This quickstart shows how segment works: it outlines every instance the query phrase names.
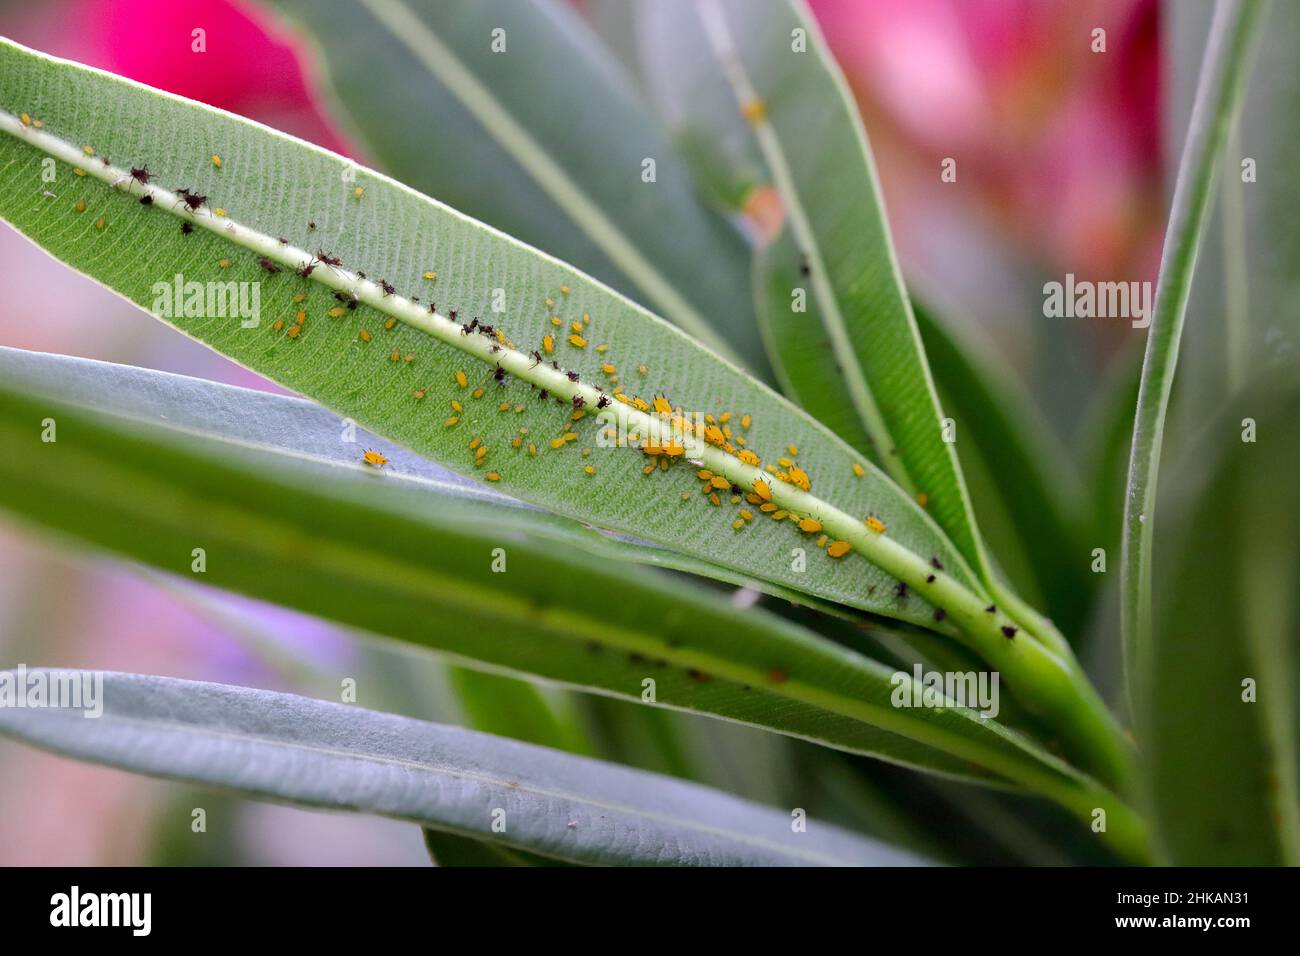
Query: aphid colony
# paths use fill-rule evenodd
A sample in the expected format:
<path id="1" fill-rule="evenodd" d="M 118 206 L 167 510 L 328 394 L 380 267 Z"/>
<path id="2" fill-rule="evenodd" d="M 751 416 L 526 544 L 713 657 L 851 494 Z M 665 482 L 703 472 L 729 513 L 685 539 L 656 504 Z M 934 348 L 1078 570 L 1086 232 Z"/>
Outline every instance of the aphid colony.
<path id="1" fill-rule="evenodd" d="M 747 445 L 746 435 L 752 423 L 750 414 L 693 415 L 660 394 L 649 401 L 624 389 L 617 365 L 606 357 L 610 345 L 599 341 L 591 350 L 598 356 L 605 387 L 596 387 L 595 409 L 604 410 L 615 401 L 668 424 L 667 435 L 643 438 L 633 431 L 626 437 L 648 460 L 641 470 L 646 475 L 669 471 L 675 463 L 687 460 L 687 439 L 700 440 L 766 475 L 743 487 L 705 467 L 695 468 L 702 499 L 712 507 L 722 507 L 724 502 L 738 509 L 731 529 L 740 533 L 760 515 L 792 524 L 834 560 L 844 558 L 852 549 L 851 541 L 830 538 L 818 516 L 781 507 L 773 500 L 773 482 L 785 483 L 804 492 L 811 492 L 812 478 L 797 461 L 799 450 L 792 442 L 775 461 L 765 464 Z M 553 329 L 542 336 L 538 348 L 526 354 L 530 368 L 547 365 L 574 386 L 583 384 L 579 372 L 563 369 L 553 356 L 561 342 L 577 352 L 589 349 L 591 316 L 585 311 L 579 320 L 566 321 L 554 312 L 557 300 L 548 296 L 545 301 Z M 588 399 L 577 392 L 564 397 L 521 378 L 542 402 L 554 401 L 568 410 L 560 434 L 540 444 L 524 426 L 509 440 L 512 450 L 529 457 L 579 444 L 578 424 L 587 416 Z M 521 351 L 500 329 L 474 318 L 458 325 L 461 336 L 482 336 L 489 341 L 489 354 Z M 310 279 L 319 264 L 340 271 L 343 260 L 319 247 L 309 261 L 292 269 L 302 279 Z M 474 435 L 467 444 L 474 468 L 486 468 L 491 452 L 485 437 Z M 306 322 L 306 310 L 298 309 L 292 325 L 279 318 L 270 327 L 290 339 L 299 339 Z M 360 299 L 355 292 L 333 291 L 333 298 L 343 305 L 329 309 L 327 315 L 334 319 L 356 309 Z M 209 197 L 185 186 L 177 190 L 178 202 L 193 214 L 207 204 Z M 488 392 L 482 385 L 470 390 L 470 376 L 462 369 L 453 373 L 453 386 L 478 401 Z M 461 399 L 453 398 L 442 428 L 453 429 L 461 426 L 467 409 Z M 366 449 L 360 461 L 371 468 L 382 469 L 390 460 L 378 450 Z M 147 186 L 153 177 L 147 166 L 130 167 L 129 180 Z M 269 275 L 281 273 L 284 267 L 266 255 L 258 255 L 256 264 Z M 873 513 L 864 518 L 865 527 L 877 535 L 887 534 L 886 522 Z M 490 371 L 491 382 L 505 387 L 509 372 L 498 360 Z M 495 403 L 499 413 L 523 413 L 526 404 L 504 400 Z M 397 288 L 385 278 L 374 280 L 384 298 L 397 295 Z M 909 585 L 899 580 L 893 593 L 899 602 L 909 599 Z M 389 360 L 410 364 L 415 356 L 393 348 Z M 363 345 L 373 340 L 373 334 L 363 326 L 356 337 Z M 500 470 L 485 470 L 484 478 L 494 483 L 503 479 Z M 595 464 L 582 463 L 581 472 L 589 478 L 598 474 Z M 413 390 L 414 400 L 423 401 L 430 389 L 424 387 Z M 867 473 L 860 463 L 852 463 L 852 473 L 861 479 Z M 180 224 L 183 235 L 192 234 L 193 224 L 188 219 Z M 438 273 L 427 269 L 422 278 L 434 283 Z M 1004 636 L 1012 639 L 1017 629 L 1003 625 Z M 152 206 L 153 196 L 146 192 L 139 203 Z M 942 608 L 935 608 L 935 621 L 942 621 L 946 615 Z M 397 319 L 388 317 L 383 328 L 393 330 Z M 649 373 L 646 364 L 635 366 L 640 377 Z M 589 458 L 592 447 L 581 447 L 581 458 Z M 943 570 L 938 557 L 930 559 L 935 570 Z M 559 295 L 567 299 L 570 288 L 562 284 Z M 451 323 L 457 324 L 457 309 L 448 312 Z M 359 186 L 352 195 L 359 201 L 365 191 Z M 302 303 L 307 295 L 298 292 L 293 303 Z M 429 303 L 428 313 L 438 315 L 436 303 Z M 691 491 L 681 492 L 683 502 L 694 496 Z M 316 222 L 310 219 L 306 228 L 315 232 Z M 221 160 L 214 154 L 212 164 L 220 169 Z M 223 269 L 231 264 L 228 258 L 218 262 Z M 929 574 L 925 583 L 935 583 L 936 575 Z M 356 270 L 357 278 L 366 280 L 366 273 Z M 288 246 L 288 239 L 278 238 L 280 246 Z M 86 147 L 86 156 L 94 155 L 92 147 Z"/>

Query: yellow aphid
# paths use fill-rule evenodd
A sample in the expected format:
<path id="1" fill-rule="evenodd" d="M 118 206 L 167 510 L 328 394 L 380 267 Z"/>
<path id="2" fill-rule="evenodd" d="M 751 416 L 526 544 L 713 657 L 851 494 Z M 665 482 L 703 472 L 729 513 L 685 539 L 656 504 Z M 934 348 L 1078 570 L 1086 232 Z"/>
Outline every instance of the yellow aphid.
<path id="1" fill-rule="evenodd" d="M 340 307 L 331 307 L 326 314 L 332 318 L 340 318 L 344 313 L 344 309 Z"/>
<path id="2" fill-rule="evenodd" d="M 305 311 L 299 310 L 297 313 L 295 318 L 296 324 L 301 325 L 305 323 L 307 317 Z"/>
<path id="3" fill-rule="evenodd" d="M 433 281 L 437 279 L 437 273 L 434 271 L 425 271 L 423 274 L 423 278 L 426 280 Z"/>
<path id="4" fill-rule="evenodd" d="M 667 415 L 672 412 L 672 408 L 667 399 L 662 396 L 656 396 L 653 401 L 653 406 L 656 411 L 663 415 Z"/>
<path id="5" fill-rule="evenodd" d="M 653 473 L 655 467 L 653 462 L 643 467 L 642 472 L 645 475 L 649 475 Z"/>
<path id="6" fill-rule="evenodd" d="M 559 316 L 552 316 L 550 319 L 551 324 L 556 327 L 560 327 L 563 323 Z"/>
<path id="7" fill-rule="evenodd" d="M 788 454 L 792 456 L 796 456 L 799 454 L 799 450 L 797 446 L 793 444 L 789 444 L 787 448 Z"/>
<path id="8" fill-rule="evenodd" d="M 648 369 L 646 365 L 642 363 L 638 365 L 638 373 L 643 376 L 648 374 Z"/>
<path id="9" fill-rule="evenodd" d="M 816 546 L 819 548 L 825 548 L 827 544 L 828 540 L 827 535 L 823 534 L 816 540 Z"/>
<path id="10" fill-rule="evenodd" d="M 358 186 L 354 188 L 352 195 L 355 199 L 360 200 L 364 194 L 365 190 L 364 187 Z"/>
<path id="11" fill-rule="evenodd" d="M 822 530 L 822 526 L 820 522 L 811 517 L 804 517 L 799 521 L 799 525 L 800 530 L 809 533 L 815 533 Z"/>
<path id="12" fill-rule="evenodd" d="M 730 483 L 724 476 L 716 475 L 711 478 L 710 483 L 712 487 L 720 490 L 730 488 Z"/>
<path id="13" fill-rule="evenodd" d="M 774 521 L 780 521 L 790 517 L 790 513 L 783 509 L 782 510 L 778 510 L 772 513 L 771 516 Z"/>
<path id="14" fill-rule="evenodd" d="M 498 410 L 502 412 L 508 412 L 512 408 L 511 403 L 507 402 L 502 402 L 498 404 Z"/>
<path id="15" fill-rule="evenodd" d="M 533 443 L 529 443 L 528 447 L 530 456 L 536 456 L 537 452 L 537 446 Z"/>
<path id="16" fill-rule="evenodd" d="M 741 419 L 741 425 L 743 429 L 748 430 L 751 424 L 751 416 L 748 414 L 744 414 Z"/>
<path id="17" fill-rule="evenodd" d="M 596 470 L 595 466 L 591 465 L 586 465 L 583 470 L 586 474 L 591 475 L 596 475 Z"/>
<path id="18" fill-rule="evenodd" d="M 681 493 L 681 499 L 684 501 L 689 500 L 692 495 L 694 493 L 688 490 Z"/>
<path id="19" fill-rule="evenodd" d="M 481 387 L 480 387 L 471 392 L 471 396 L 476 399 L 480 399 L 485 395 L 485 390 Z"/>
<path id="20" fill-rule="evenodd" d="M 511 444 L 513 448 L 518 449 L 522 447 L 522 439 L 520 436 L 516 436 L 511 440 Z"/>
<path id="21" fill-rule="evenodd" d="M 564 447 L 565 441 L 563 437 L 558 437 L 551 440 L 550 445 L 551 449 L 559 449 Z"/>
<path id="22" fill-rule="evenodd" d="M 763 100 L 758 97 L 754 97 L 743 104 L 742 109 L 742 113 L 747 120 L 752 124 L 756 125 L 763 121 L 766 114 L 766 106 Z"/>
<path id="23" fill-rule="evenodd" d="M 601 366 L 602 372 L 607 375 L 613 375 L 616 371 L 616 366 L 610 363 L 606 363 Z"/>
<path id="24" fill-rule="evenodd" d="M 40 129 L 44 127 L 44 122 L 40 119 L 34 119 L 32 122 L 33 128 Z"/>
<path id="25" fill-rule="evenodd" d="M 707 443 L 720 447 L 725 444 L 725 437 L 720 429 L 714 425 L 710 425 L 705 428 L 704 437 Z"/>
<path id="26" fill-rule="evenodd" d="M 792 460 L 786 457 L 782 457 L 778 459 L 778 465 L 784 468 L 789 468 L 794 464 Z"/>
<path id="27" fill-rule="evenodd" d="M 649 410 L 649 405 L 644 400 L 637 396 L 634 396 L 631 400 L 631 404 L 640 411 L 644 412 Z"/>
<path id="28" fill-rule="evenodd" d="M 713 477 L 713 473 L 707 469 L 701 469 L 697 472 L 697 476 L 700 480 L 707 481 Z"/>
<path id="29" fill-rule="evenodd" d="M 403 359 L 404 363 L 409 364 L 413 361 L 415 355 L 411 354 L 404 354 Z"/>
<path id="30" fill-rule="evenodd" d="M 732 416 L 730 412 L 725 412 L 720 416 L 719 420 L 720 424 L 725 424 L 729 422 Z"/>
<path id="31" fill-rule="evenodd" d="M 232 264 L 232 260 L 228 258 L 223 258 L 218 261 L 218 266 L 223 269 L 227 268 Z"/>
<path id="32" fill-rule="evenodd" d="M 456 400 L 452 400 L 450 404 L 452 409 L 456 412 L 459 413 L 463 411 L 463 407 L 461 403 Z"/>
<path id="33" fill-rule="evenodd" d="M 485 474 L 486 480 L 494 482 L 500 481 L 501 477 L 500 473 L 495 471 L 490 471 Z"/>
<path id="34" fill-rule="evenodd" d="M 752 512 L 747 509 L 743 509 L 738 512 L 741 518 L 747 521 L 752 520 L 754 516 Z"/>
<path id="35" fill-rule="evenodd" d="M 272 324 L 273 331 L 278 332 L 282 330 L 284 326 L 284 319 L 278 319 Z"/>
<path id="36" fill-rule="evenodd" d="M 450 428 L 455 426 L 459 421 L 459 416 L 451 416 L 446 419 L 444 423 L 445 427 Z"/>
<path id="37" fill-rule="evenodd" d="M 76 166 L 73 170 L 74 174 L 79 177 L 84 177 L 88 174 L 85 169 Z"/>
<path id="38" fill-rule="evenodd" d="M 575 333 L 568 336 L 568 340 L 571 345 L 577 348 L 585 348 L 587 344 L 587 340 L 580 335 Z"/>
<path id="39" fill-rule="evenodd" d="M 869 515 L 865 518 L 865 522 L 869 529 L 878 534 L 885 534 L 887 529 L 885 523 L 874 515 Z"/>
<path id="40" fill-rule="evenodd" d="M 20 116 L 20 120 L 23 126 L 31 126 L 31 117 L 27 112 L 23 112 Z"/>
<path id="41" fill-rule="evenodd" d="M 827 554 L 833 558 L 839 558 L 848 553 L 851 549 L 851 544 L 847 541 L 840 540 L 832 543 L 827 549 Z"/>
<path id="42" fill-rule="evenodd" d="M 721 502 L 716 492 L 714 492 L 709 494 L 708 499 L 713 506 L 720 506 Z"/>
<path id="43" fill-rule="evenodd" d="M 295 324 L 289 328 L 286 334 L 290 338 L 297 338 L 301 332 L 301 326 Z"/>
<path id="44" fill-rule="evenodd" d="M 736 519 L 732 524 L 732 528 L 735 530 L 741 530 L 744 526 L 745 522 L 740 519 Z"/>
<path id="45" fill-rule="evenodd" d="M 307 297 L 305 293 L 297 293 L 292 297 L 291 301 L 296 304 L 304 301 Z"/>
<path id="46" fill-rule="evenodd" d="M 552 308 L 555 304 L 555 300 L 551 297 L 547 297 L 545 301 L 546 308 Z"/>
<path id="47" fill-rule="evenodd" d="M 223 218 L 227 216 L 227 212 L 224 208 L 220 207 L 214 207 L 213 210 L 214 214 L 219 217 L 223 217 Z"/>
<path id="48" fill-rule="evenodd" d="M 396 319 L 391 317 L 385 321 L 384 326 L 385 330 L 390 330 L 394 328 L 396 324 Z"/>
<path id="49" fill-rule="evenodd" d="M 761 512 L 769 514 L 777 510 L 777 506 L 771 502 L 766 502 L 759 506 Z"/>
<path id="50" fill-rule="evenodd" d="M 916 499 L 917 503 L 923 508 L 927 507 L 928 503 L 928 495 L 924 492 L 917 492 Z"/>
<path id="51" fill-rule="evenodd" d="M 767 501 L 771 501 L 771 489 L 768 483 L 762 479 L 756 479 L 753 485 L 754 491 L 760 499 Z"/>
<path id="52" fill-rule="evenodd" d="M 390 359 L 392 362 L 396 362 L 400 361 L 400 352 L 397 350 L 393 350 L 390 354 Z"/>
<path id="53" fill-rule="evenodd" d="M 358 338 L 363 342 L 370 342 L 372 337 L 368 330 L 364 329 L 359 330 Z"/>
<path id="54" fill-rule="evenodd" d="M 561 436 L 565 442 L 570 442 L 575 441 L 577 437 L 576 433 L 570 432 L 566 432 Z"/>
<path id="55" fill-rule="evenodd" d="M 800 467 L 796 466 L 789 469 L 788 476 L 790 482 L 805 491 L 810 491 L 811 485 L 809 476 Z"/>
<path id="56" fill-rule="evenodd" d="M 576 422 L 581 420 L 586 417 L 586 412 L 583 410 L 575 410 L 571 416 L 571 420 Z"/>
<path id="57" fill-rule="evenodd" d="M 89 145 L 85 145 L 82 150 L 84 154 L 88 157 L 94 156 L 96 151 L 93 147 Z"/>
<path id="58" fill-rule="evenodd" d="M 684 455 L 685 449 L 683 445 L 675 441 L 671 441 L 663 446 L 663 452 L 666 456 L 675 458 Z"/>
<path id="59" fill-rule="evenodd" d="M 418 389 L 413 391 L 413 395 L 417 400 L 421 400 L 425 397 L 427 393 L 425 389 Z"/>
<path id="60" fill-rule="evenodd" d="M 596 346 L 596 351 L 601 354 L 603 354 L 608 351 L 609 346 L 605 342 Z"/>
<path id="61" fill-rule="evenodd" d="M 855 475 L 862 478 L 865 474 L 865 468 L 860 464 L 856 462 L 852 464 L 852 469 Z"/>
<path id="62" fill-rule="evenodd" d="M 81 197 L 74 206 L 75 211 L 79 213 L 84 212 L 87 207 L 85 199 Z"/>
<path id="63" fill-rule="evenodd" d="M 220 156 L 214 153 L 211 157 L 211 161 L 215 168 L 221 168 L 222 164 L 222 160 Z"/>
<path id="64" fill-rule="evenodd" d="M 566 285 L 562 285 L 560 288 L 561 294 L 567 296 L 569 293 L 569 287 Z"/>
<path id="65" fill-rule="evenodd" d="M 363 462 L 375 468 L 380 468 L 389 463 L 389 459 L 380 452 L 373 450 L 366 450 L 363 455 Z"/>
<path id="66" fill-rule="evenodd" d="M 99 231 L 103 231 L 106 226 L 106 222 L 105 218 L 101 216 L 96 221 L 93 226 Z"/>
<path id="67" fill-rule="evenodd" d="M 482 440 L 481 436 L 475 436 L 471 441 L 468 446 L 471 451 L 475 450 L 482 445 Z"/>
<path id="68" fill-rule="evenodd" d="M 747 450 L 742 450 L 737 453 L 737 457 L 743 462 L 754 467 L 758 467 L 762 462 L 757 455 L 751 451 Z"/>
<path id="69" fill-rule="evenodd" d="M 554 340 L 552 336 L 548 334 L 542 338 L 542 345 L 545 352 L 549 354 L 554 352 Z"/>
<path id="70" fill-rule="evenodd" d="M 575 321 L 570 323 L 570 327 L 573 332 L 579 333 L 583 331 L 583 327 L 581 321 Z"/>
<path id="71" fill-rule="evenodd" d="M 468 387 L 468 380 L 465 372 L 461 370 L 457 370 L 454 376 L 456 384 L 462 389 Z"/>

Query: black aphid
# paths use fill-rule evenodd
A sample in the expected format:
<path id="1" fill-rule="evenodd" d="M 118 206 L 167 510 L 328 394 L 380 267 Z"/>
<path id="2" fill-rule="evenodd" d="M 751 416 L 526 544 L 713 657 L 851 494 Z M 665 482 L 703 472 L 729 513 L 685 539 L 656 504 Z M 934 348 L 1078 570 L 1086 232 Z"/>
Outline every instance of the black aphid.
<path id="1" fill-rule="evenodd" d="M 189 235 L 193 230 L 193 225 L 187 221 L 182 223 L 180 229 L 181 233 L 185 235 Z"/>
<path id="2" fill-rule="evenodd" d="M 1017 631 L 1016 627 L 1008 625 L 1003 625 L 1001 628 L 1003 634 L 1009 639 L 1013 639 Z"/>
<path id="3" fill-rule="evenodd" d="M 579 374 L 575 371 L 570 371 L 565 374 L 569 381 L 573 382 L 577 382 L 579 378 Z"/>
<path id="4" fill-rule="evenodd" d="M 154 200 L 152 195 L 147 194 L 142 196 L 139 201 L 141 205 L 149 206 L 153 204 Z"/>
<path id="5" fill-rule="evenodd" d="M 574 395 L 572 399 L 573 408 L 580 410 L 585 406 L 585 399 L 579 395 Z"/>
<path id="6" fill-rule="evenodd" d="M 498 365 L 493 372 L 493 377 L 496 382 L 504 384 L 506 376 L 506 372 L 504 368 Z"/>
<path id="7" fill-rule="evenodd" d="M 315 254 L 317 260 L 331 266 L 341 266 L 341 258 L 329 255 L 319 248 Z"/>
<path id="8" fill-rule="evenodd" d="M 192 211 L 196 211 L 206 203 L 208 197 L 194 192 L 187 188 L 178 189 L 178 194 L 185 205 Z"/>
<path id="9" fill-rule="evenodd" d="M 141 184 L 149 184 L 151 175 L 148 169 L 147 165 L 138 168 L 134 167 L 130 167 L 130 177 L 135 181 Z"/>
<path id="10" fill-rule="evenodd" d="M 937 577 L 933 574 L 929 574 L 926 579 L 927 583 L 934 583 Z"/>
<path id="11" fill-rule="evenodd" d="M 394 294 L 396 290 L 394 286 L 385 279 L 381 278 L 377 281 L 383 291 L 383 295 L 386 296 Z"/>
<path id="12" fill-rule="evenodd" d="M 988 613 L 996 613 L 997 609 L 995 604 L 991 604 L 984 609 Z"/>
<path id="13" fill-rule="evenodd" d="M 603 408 L 607 407 L 610 403 L 610 399 L 602 393 L 597 402 L 597 408 Z"/>
<path id="14" fill-rule="evenodd" d="M 548 390 L 542 389 L 539 394 L 539 399 L 543 401 L 547 400 L 549 396 Z"/>
<path id="15" fill-rule="evenodd" d="M 941 608 L 935 608 L 933 615 L 934 621 L 941 622 L 946 618 L 946 611 Z"/>
<path id="16" fill-rule="evenodd" d="M 269 273 L 273 274 L 281 272 L 281 267 L 264 256 L 258 259 L 259 266 Z"/>
<path id="17" fill-rule="evenodd" d="M 938 570 L 943 570 L 944 566 L 943 565 L 937 556 L 930 558 L 931 566 Z"/>
<path id="18" fill-rule="evenodd" d="M 303 278 L 309 278 L 315 269 L 315 262 L 311 262 L 296 270 L 298 275 Z"/>
<path id="19" fill-rule="evenodd" d="M 315 230 L 317 227 L 315 220 L 308 220 L 307 226 L 309 230 Z"/>
<path id="20" fill-rule="evenodd" d="M 904 582 L 900 581 L 895 587 L 895 596 L 901 600 L 907 600 L 909 593 L 908 585 Z"/>

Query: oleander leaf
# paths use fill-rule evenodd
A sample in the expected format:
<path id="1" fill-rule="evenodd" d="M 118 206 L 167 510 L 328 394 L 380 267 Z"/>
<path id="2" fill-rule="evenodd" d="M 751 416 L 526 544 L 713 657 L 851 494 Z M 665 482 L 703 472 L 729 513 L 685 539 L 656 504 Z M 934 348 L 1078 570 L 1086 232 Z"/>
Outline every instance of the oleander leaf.
<path id="1" fill-rule="evenodd" d="M 917 865 L 921 860 L 863 837 L 813 821 L 803 833 L 792 832 L 789 815 L 702 786 L 468 730 L 283 693 L 159 677 L 110 673 L 102 675 L 102 715 L 88 720 L 84 709 L 68 707 L 0 708 L 0 733 L 58 753 L 143 774 L 232 789 L 247 796 L 308 807 L 357 811 L 401 819 L 487 841 L 496 846 L 577 863 L 643 865 Z M 95 679 L 91 672 L 28 671 L 25 677 L 63 675 Z M 494 817 L 506 821 L 503 834 L 493 831 Z M 18 679 L 18 672 L 0 672 L 0 681 Z"/>

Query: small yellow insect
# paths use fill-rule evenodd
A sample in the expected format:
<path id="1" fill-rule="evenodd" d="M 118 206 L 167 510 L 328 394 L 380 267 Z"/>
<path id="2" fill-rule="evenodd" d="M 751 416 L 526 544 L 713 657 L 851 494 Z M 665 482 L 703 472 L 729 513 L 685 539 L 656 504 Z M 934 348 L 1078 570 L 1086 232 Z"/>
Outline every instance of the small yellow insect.
<path id="1" fill-rule="evenodd" d="M 860 464 L 856 462 L 852 464 L 852 470 L 857 477 L 863 477 L 865 474 L 865 468 Z"/>
<path id="2" fill-rule="evenodd" d="M 455 374 L 455 381 L 458 386 L 463 389 L 468 386 L 468 380 L 466 374 L 463 370 L 458 370 Z"/>
<path id="3" fill-rule="evenodd" d="M 822 523 L 811 517 L 805 517 L 800 520 L 799 525 L 800 530 L 806 533 L 816 533 L 822 531 Z"/>
<path id="4" fill-rule="evenodd" d="M 765 501 L 770 501 L 772 496 L 770 486 L 764 479 L 756 479 L 753 485 L 754 491 L 759 498 Z"/>
<path id="5" fill-rule="evenodd" d="M 355 199 L 360 200 L 364 194 L 365 190 L 364 187 L 358 186 L 354 188 L 352 195 Z"/>
<path id="6" fill-rule="evenodd" d="M 839 558 L 848 553 L 851 549 L 851 544 L 847 541 L 840 540 L 833 543 L 827 548 L 828 555 L 833 558 Z"/>
<path id="7" fill-rule="evenodd" d="M 546 353 L 551 354 L 554 350 L 554 340 L 552 336 L 548 334 L 542 338 L 542 346 Z"/>
<path id="8" fill-rule="evenodd" d="M 926 508 L 928 504 L 928 495 L 924 492 L 918 492 L 916 496 L 916 500 L 920 507 Z"/>
<path id="9" fill-rule="evenodd" d="M 587 344 L 587 340 L 581 336 L 575 333 L 568 336 L 568 340 L 571 345 L 577 348 L 585 348 Z"/>
<path id="10" fill-rule="evenodd" d="M 359 332 L 359 339 L 364 342 L 371 342 L 371 335 L 368 330 L 363 328 Z"/>
<path id="11" fill-rule="evenodd" d="M 884 535 L 887 530 L 886 524 L 873 514 L 869 514 L 864 520 L 869 529 L 878 534 Z"/>
<path id="12" fill-rule="evenodd" d="M 488 471 L 485 476 L 486 480 L 493 482 L 497 482 L 500 481 L 501 477 L 500 473 L 495 471 Z"/>
<path id="13" fill-rule="evenodd" d="M 215 168 L 221 168 L 222 164 L 222 160 L 220 156 L 214 153 L 211 157 L 211 161 Z"/>
<path id="14" fill-rule="evenodd" d="M 427 271 L 423 273 L 423 277 L 425 280 L 434 281 L 437 277 L 437 273 L 434 271 Z"/>
<path id="15" fill-rule="evenodd" d="M 367 449 L 363 455 L 362 462 L 375 468 L 381 468 L 389 463 L 389 459 L 381 453 L 372 449 Z"/>

